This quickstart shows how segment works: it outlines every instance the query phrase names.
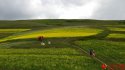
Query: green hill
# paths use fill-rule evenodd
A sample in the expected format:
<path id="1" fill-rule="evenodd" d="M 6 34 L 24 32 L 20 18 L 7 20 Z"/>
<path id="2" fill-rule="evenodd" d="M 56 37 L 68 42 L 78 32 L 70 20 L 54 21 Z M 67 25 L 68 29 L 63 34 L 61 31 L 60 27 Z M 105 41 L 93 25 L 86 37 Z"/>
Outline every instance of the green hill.
<path id="1" fill-rule="evenodd" d="M 125 56 L 125 46 L 124 42 L 125 40 L 125 24 L 124 20 L 102 20 L 82 19 L 76 19 L 78 20 L 72 19 L 66 19 L 68 20 L 60 19 L 46 19 L 42 20 L 19 20 L 13 21 L 15 20 L 6 21 L 1 20 L 0 23 L 0 70 L 101 70 L 101 64 L 105 63 L 107 64 L 109 68 L 111 68 L 110 64 L 125 64 Z M 89 53 L 89 49 L 91 49 L 95 50 L 96 56 L 94 57 L 90 56 Z M 39 36 L 44 36 L 44 38 L 43 43 L 46 45 L 41 45 L 41 41 L 37 40 Z M 48 43 L 51 42 L 50 44 Z"/>

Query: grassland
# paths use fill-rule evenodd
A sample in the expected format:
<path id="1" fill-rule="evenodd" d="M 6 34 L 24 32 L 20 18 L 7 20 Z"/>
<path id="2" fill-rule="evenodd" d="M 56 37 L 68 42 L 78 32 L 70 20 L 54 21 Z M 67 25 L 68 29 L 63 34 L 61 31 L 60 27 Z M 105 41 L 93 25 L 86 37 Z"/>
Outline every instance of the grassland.
<path id="1" fill-rule="evenodd" d="M 0 29 L 0 33 L 13 33 L 25 31 L 29 30 L 31 29 Z"/>
<path id="2" fill-rule="evenodd" d="M 0 70 L 101 70 L 101 64 L 98 60 L 94 59 L 84 52 L 81 50 L 87 51 L 89 54 L 89 49 L 94 49 L 96 53 L 96 57 L 100 60 L 104 62 L 109 65 L 112 64 L 125 64 L 125 50 L 125 46 L 124 42 L 125 40 L 120 39 L 124 39 L 125 35 L 124 34 L 124 21 L 120 20 L 121 21 L 101 20 L 88 20 L 90 19 L 82 20 L 83 19 L 75 20 L 65 20 L 59 19 L 61 20 L 53 19 L 48 20 L 44 19 L 46 20 L 28 20 L 8 21 L 0 21 Z M 44 36 L 46 40 L 42 41 L 47 45 L 43 46 L 42 46 L 40 41 L 36 40 L 38 36 Z M 51 40 L 51 44 L 47 44 L 49 40 L 50 42 Z M 110 40 L 109 38 L 114 38 Z M 116 40 L 113 39 L 116 38 Z M 121 41 L 116 41 L 119 40 Z"/>
<path id="3" fill-rule="evenodd" d="M 111 34 L 110 34 L 106 37 L 109 38 L 123 38 L 124 39 L 125 38 L 125 34 L 123 34 L 113 33 Z"/>
<path id="4" fill-rule="evenodd" d="M 0 55 L 68 55 L 66 54 L 71 55 L 81 55 L 78 51 L 72 48 L 48 48 L 40 49 L 36 48 L 38 49 L 35 48 L 33 49 L 0 49 Z"/>
<path id="5" fill-rule="evenodd" d="M 95 61 L 88 57 L 84 56 L 81 55 L 77 50 L 69 48 L 45 48 L 43 49 L 0 49 L 1 50 L 0 53 L 0 69 L 3 70 L 3 69 L 10 70 L 37 70 L 35 69 L 40 70 L 55 70 L 59 69 L 60 70 L 65 70 L 63 69 L 67 70 L 71 69 L 73 70 L 92 69 L 87 66 L 93 65 L 93 66 L 96 70 L 100 66 L 94 63 L 99 63 Z"/>
<path id="6" fill-rule="evenodd" d="M 17 33 L 30 30 L 31 29 L 0 29 L 0 38 L 2 38 L 7 37 L 16 33 Z"/>
<path id="7" fill-rule="evenodd" d="M 7 56 L 0 56 L 0 62 L 1 60 L 0 64 L 1 70 L 18 70 L 16 69 L 21 70 L 81 70 L 86 69 L 84 70 L 88 70 L 92 69 L 88 66 L 90 66 L 94 69 L 93 70 L 99 69 L 100 67 L 100 65 L 97 65 L 95 61 L 87 57 L 81 56 L 75 56 L 59 55 L 38 55 L 40 56 L 35 55 L 29 56 L 31 55 L 27 56 L 24 56 L 26 55 L 20 56 L 11 55 Z"/>
<path id="8" fill-rule="evenodd" d="M 119 28 L 121 27 L 108 27 L 108 29 L 110 29 L 112 31 L 125 31 L 125 28 L 123 27 Z"/>
<path id="9" fill-rule="evenodd" d="M 75 43 L 78 45 L 80 45 L 80 47 L 87 51 L 89 51 L 89 49 L 94 49 L 96 52 L 96 56 L 97 54 L 96 58 L 97 57 L 108 64 L 120 64 L 118 63 L 124 64 L 125 62 L 124 63 L 125 59 L 123 58 L 125 58 L 124 54 L 125 56 L 124 52 L 125 53 L 124 49 L 125 49 L 124 45 L 125 47 L 125 43 L 123 42 L 116 42 L 101 40 L 88 40 L 86 41 L 76 41 Z"/>

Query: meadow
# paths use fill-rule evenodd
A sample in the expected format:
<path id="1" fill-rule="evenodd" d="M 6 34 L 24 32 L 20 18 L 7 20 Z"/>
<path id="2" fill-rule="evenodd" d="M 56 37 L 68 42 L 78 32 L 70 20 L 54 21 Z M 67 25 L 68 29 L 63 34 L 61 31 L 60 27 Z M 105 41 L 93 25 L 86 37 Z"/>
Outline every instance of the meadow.
<path id="1" fill-rule="evenodd" d="M 78 51 L 72 48 L 45 48 L 43 49 L 33 48 L 31 49 L 0 49 L 0 55 L 68 55 L 66 54 L 71 55 L 81 55 Z"/>
<path id="2" fill-rule="evenodd" d="M 29 30 L 31 29 L 0 29 L 0 33 L 13 33 L 25 31 Z"/>
<path id="3" fill-rule="evenodd" d="M 114 31 L 125 31 L 125 28 L 123 27 L 107 27 L 109 30 Z"/>
<path id="4" fill-rule="evenodd" d="M 112 33 L 113 34 L 110 34 L 106 37 L 109 38 L 120 38 L 124 39 L 125 38 L 125 34 Z"/>
<path id="5" fill-rule="evenodd" d="M 17 33 L 30 30 L 31 29 L 0 29 L 0 38 L 7 37 L 10 35 L 14 35 L 12 34 Z"/>
<path id="6" fill-rule="evenodd" d="M 125 56 L 125 50 L 124 52 L 125 46 L 124 48 L 125 44 L 124 42 L 116 42 L 101 40 L 87 40 L 85 41 L 76 41 L 75 43 L 88 52 L 89 52 L 89 49 L 94 49 L 96 52 L 96 56 L 97 54 L 96 58 L 97 57 L 103 61 L 108 64 L 117 64 L 122 63 L 120 64 L 125 64 L 124 60 L 125 61 L 124 57 L 125 58 L 124 54 Z"/>
<path id="7" fill-rule="evenodd" d="M 47 19 L 43 20 L 27 20 L 7 21 L 0 21 L 0 70 L 101 70 L 101 64 L 100 60 L 104 62 L 108 65 L 113 64 L 125 64 L 125 51 L 124 36 L 125 38 L 124 31 L 125 23 L 120 20 L 116 21 L 110 20 L 92 20 L 88 19 L 84 20 L 80 19 L 76 20 L 52 19 Z M 87 54 L 89 54 L 89 49 L 94 49 L 96 53 L 96 58 L 98 58 L 100 61 L 97 60 Z M 39 36 L 44 36 L 44 41 L 45 45 L 41 45 L 41 41 L 37 40 Z M 50 43 L 52 44 L 48 44 L 48 41 L 52 42 Z M 87 53 L 84 52 L 86 51 Z"/>

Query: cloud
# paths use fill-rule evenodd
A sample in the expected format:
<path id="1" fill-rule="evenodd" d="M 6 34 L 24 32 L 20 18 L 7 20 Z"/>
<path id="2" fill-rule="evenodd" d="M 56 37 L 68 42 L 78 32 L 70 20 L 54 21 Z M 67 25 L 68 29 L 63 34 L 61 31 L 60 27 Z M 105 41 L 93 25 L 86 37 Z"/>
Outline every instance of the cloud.
<path id="1" fill-rule="evenodd" d="M 80 6 L 73 6 L 68 8 L 64 8 L 66 9 L 62 12 L 62 16 L 61 14 L 59 18 L 73 19 L 79 19 L 86 18 L 90 18 L 96 10 L 98 7 L 98 2 L 94 1 L 96 0 L 92 0 Z"/>
<path id="2" fill-rule="evenodd" d="M 0 0 L 0 19 L 29 19 L 33 18 L 31 19 L 44 18 L 50 18 L 48 19 L 54 18 L 52 19 L 57 18 L 55 19 L 60 18 L 85 18 L 91 15 L 91 13 L 92 13 L 95 6 L 94 1 L 95 0 Z M 94 6 L 94 7 L 91 8 L 90 5 Z M 89 10 L 90 7 L 90 12 Z"/>
<path id="3" fill-rule="evenodd" d="M 120 20 L 124 20 L 125 18 L 125 13 L 124 15 L 125 9 L 124 10 L 125 6 L 124 2 L 125 4 L 125 0 L 102 0 L 104 1 L 100 1 L 100 6 L 96 12 L 95 12 L 91 18 L 102 19 L 107 19 Z"/>
<path id="4" fill-rule="evenodd" d="M 0 17 L 1 21 L 2 19 L 6 20 L 5 19 L 9 20 L 14 19 L 83 19 L 87 18 L 98 19 L 124 19 L 125 17 L 124 11 L 125 12 L 124 6 L 125 1 L 123 0 L 0 0 Z"/>
<path id="5" fill-rule="evenodd" d="M 0 19 L 19 19 L 23 17 L 23 18 L 27 18 L 32 16 L 29 12 L 28 14 L 29 10 L 27 6 L 28 6 L 28 2 L 27 4 L 28 0 L 27 1 L 21 0 L 23 1 L 19 0 L 12 0 L 14 1 L 6 0 L 0 0 Z"/>
<path id="6" fill-rule="evenodd" d="M 65 19 L 69 19 L 67 18 L 71 19 L 74 19 L 85 18 L 91 15 L 91 14 L 94 10 L 93 9 L 97 6 L 95 0 L 52 0 L 54 1 L 50 0 L 42 0 L 41 2 L 41 6 L 38 6 L 41 8 L 41 12 L 43 12 L 39 14 L 39 18 L 43 18 L 44 15 L 44 18 L 54 18 Z"/>

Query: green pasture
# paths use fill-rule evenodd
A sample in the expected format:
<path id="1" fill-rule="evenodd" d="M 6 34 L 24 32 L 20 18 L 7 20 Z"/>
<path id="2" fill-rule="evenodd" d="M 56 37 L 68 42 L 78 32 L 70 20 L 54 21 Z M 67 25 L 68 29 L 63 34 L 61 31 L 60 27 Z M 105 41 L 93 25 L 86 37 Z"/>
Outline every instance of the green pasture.
<path id="1" fill-rule="evenodd" d="M 3 70 L 84 70 L 82 69 L 87 70 L 91 70 L 92 67 L 94 69 L 92 70 L 97 70 L 97 69 L 99 70 L 100 68 L 100 64 L 97 62 L 93 60 L 88 57 L 84 56 L 66 55 L 20 55 L 22 56 L 18 55 L 3 55 L 1 56 L 0 54 L 0 69 Z"/>
<path id="2" fill-rule="evenodd" d="M 33 49 L 0 49 L 0 55 L 82 55 L 78 52 L 79 51 L 72 48 L 47 48 L 39 49 L 41 48 L 37 49 L 39 48 L 35 49 L 31 48 Z"/>
<path id="3" fill-rule="evenodd" d="M 13 33 L 20 32 L 30 30 L 32 29 L 0 29 L 0 33 Z"/>
<path id="4" fill-rule="evenodd" d="M 79 45 L 81 48 L 88 52 L 89 52 L 89 49 L 94 49 L 96 53 L 96 57 L 97 57 L 101 60 L 108 64 L 120 64 L 118 63 L 124 64 L 125 62 L 124 63 L 125 59 L 124 60 L 125 56 L 125 50 L 124 52 L 125 48 L 124 45 L 125 47 L 125 43 L 123 42 L 116 42 L 110 41 L 106 40 L 108 41 L 104 40 L 86 40 L 84 41 L 76 41 L 75 44 Z"/>
<path id="5" fill-rule="evenodd" d="M 125 34 L 112 33 L 108 35 L 107 38 L 121 38 L 125 39 Z"/>
<path id="6" fill-rule="evenodd" d="M 123 27 L 108 27 L 109 30 L 114 31 L 125 31 L 125 28 Z"/>
<path id="7" fill-rule="evenodd" d="M 29 31 L 31 29 L 15 29 L 11 28 L 13 29 L 0 29 L 0 38 L 2 38 L 13 35 L 13 34 L 25 31 Z"/>

